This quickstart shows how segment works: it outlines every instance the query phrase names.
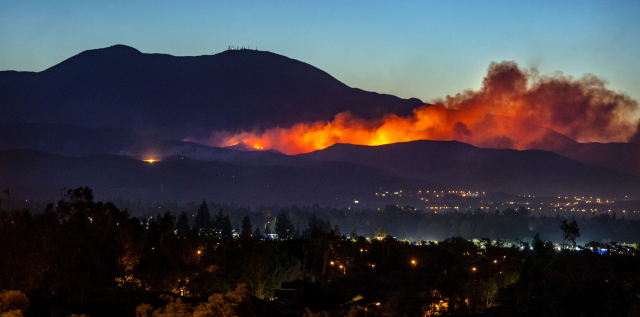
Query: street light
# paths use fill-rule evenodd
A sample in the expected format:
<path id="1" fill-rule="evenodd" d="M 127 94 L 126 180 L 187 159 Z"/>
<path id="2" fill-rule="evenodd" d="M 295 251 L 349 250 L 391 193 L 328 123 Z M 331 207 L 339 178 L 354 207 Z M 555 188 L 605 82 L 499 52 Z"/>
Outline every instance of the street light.
<path id="1" fill-rule="evenodd" d="M 370 305 L 374 305 L 379 306 L 380 304 L 380 302 L 373 302 L 375 303 L 371 303 L 365 306 L 365 317 L 367 316 L 367 310 Z"/>

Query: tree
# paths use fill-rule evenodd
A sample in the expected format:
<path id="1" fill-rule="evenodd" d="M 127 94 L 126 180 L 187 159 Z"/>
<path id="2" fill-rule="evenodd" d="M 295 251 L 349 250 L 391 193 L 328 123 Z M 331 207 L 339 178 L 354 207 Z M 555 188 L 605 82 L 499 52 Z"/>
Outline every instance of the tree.
<path id="1" fill-rule="evenodd" d="M 580 237 L 579 229 L 577 224 L 576 221 L 571 222 L 573 223 L 568 223 L 566 219 L 565 218 L 560 226 L 560 227 L 563 232 L 563 240 L 562 244 L 564 249 L 566 246 L 566 242 L 571 242 L 574 248 L 576 245 L 575 239 L 579 237 Z"/>
<path id="2" fill-rule="evenodd" d="M 207 204 L 204 199 L 197 212 L 194 224 L 194 228 L 198 230 L 199 233 L 207 233 L 211 226 L 211 218 Z"/>
<path id="3" fill-rule="evenodd" d="M 179 236 L 186 236 L 190 229 L 189 220 L 187 215 L 185 211 L 182 211 L 178 218 L 177 225 L 177 232 Z"/>
<path id="4" fill-rule="evenodd" d="M 181 297 L 175 298 L 169 295 L 160 295 L 160 299 L 165 301 L 166 305 L 155 310 L 151 305 L 144 303 L 136 307 L 136 317 L 212 317 L 216 316 L 235 317 L 248 317 L 255 316 L 250 294 L 245 284 L 238 284 L 237 288 L 232 292 L 215 294 L 209 297 L 208 301 L 198 304 L 195 308 L 191 305 L 183 302 Z"/>
<path id="5" fill-rule="evenodd" d="M 223 209 L 220 209 L 218 213 L 215 217 L 213 224 L 213 226 L 218 235 L 223 238 L 231 238 L 233 229 L 228 215 L 224 215 Z"/>
<path id="6" fill-rule="evenodd" d="M 168 295 L 160 295 L 160 299 L 165 301 L 166 305 L 155 310 L 154 311 L 151 305 L 144 303 L 140 305 L 136 308 L 136 317 L 187 317 L 194 316 L 194 308 L 190 304 L 184 303 L 180 297 L 176 298 L 172 296 Z"/>
<path id="7" fill-rule="evenodd" d="M 256 228 L 253 234 L 255 236 L 253 237 L 260 238 L 262 236 L 260 232 L 259 226 L 256 226 Z"/>
<path id="8" fill-rule="evenodd" d="M 116 286 L 116 279 L 121 273 L 125 248 L 124 241 L 120 241 L 121 234 L 129 216 L 126 211 L 122 212 L 111 203 L 93 202 L 93 197 L 91 189 L 81 187 L 74 190 L 68 190 L 63 200 L 59 201 L 54 210 L 53 204 L 49 204 L 44 213 L 45 218 L 58 217 L 58 224 L 43 238 L 47 238 L 44 252 L 56 252 L 52 259 L 47 262 L 48 267 L 43 276 L 44 282 L 49 288 L 55 290 L 66 290 L 71 289 L 80 293 L 90 292 Z M 131 265 L 136 260 L 132 259 Z"/>
<path id="9" fill-rule="evenodd" d="M 196 317 L 212 317 L 216 316 L 235 317 L 247 317 L 256 316 L 253 308 L 250 294 L 245 284 L 239 284 L 234 291 L 224 294 L 213 294 L 208 298 L 208 302 L 198 305 L 195 310 L 193 316 Z"/>
<path id="10" fill-rule="evenodd" d="M 378 228 L 375 228 L 372 234 L 372 237 L 377 238 L 386 238 L 387 234 L 388 235 L 386 231 L 381 227 L 376 227 Z"/>
<path id="11" fill-rule="evenodd" d="M 4 317 L 5 316 L 11 317 L 16 316 L 23 316 L 26 312 L 29 306 L 29 302 L 26 296 L 22 292 L 17 290 L 15 291 L 9 290 L 11 291 L 4 291 L 0 292 L 0 315 Z"/>
<path id="12" fill-rule="evenodd" d="M 350 235 L 351 238 L 356 238 L 358 235 L 356 229 L 353 229 Z"/>
<path id="13" fill-rule="evenodd" d="M 338 225 L 336 224 L 334 225 L 333 234 L 337 237 L 341 237 L 342 235 L 340 231 L 340 229 Z"/>
<path id="14" fill-rule="evenodd" d="M 282 211 L 276 218 L 276 227 L 275 229 L 279 239 L 284 240 L 290 239 L 294 236 L 295 228 L 289 216 L 286 212 Z"/>
<path id="15" fill-rule="evenodd" d="M 252 239 L 242 243 L 242 248 L 226 249 L 227 262 L 232 259 L 233 263 L 233 267 L 228 268 L 227 274 L 229 278 L 237 283 L 245 283 L 251 295 L 255 296 L 259 298 L 272 297 L 275 289 L 280 288 L 282 282 L 294 280 L 298 276 L 301 265 L 301 261 L 278 249 L 277 244 L 265 243 Z M 224 263 L 225 259 L 219 259 L 220 263 Z"/>
<path id="16" fill-rule="evenodd" d="M 176 221 L 175 217 L 168 211 L 162 217 L 158 215 L 158 227 L 160 236 L 159 243 L 162 247 L 165 238 L 169 239 L 174 236 L 175 225 Z"/>
<path id="17" fill-rule="evenodd" d="M 231 239 L 233 236 L 233 229 L 228 215 L 225 215 L 222 219 L 220 230 L 220 231 L 222 238 L 227 239 Z"/>
<path id="18" fill-rule="evenodd" d="M 317 217 L 315 213 L 308 217 L 308 228 L 303 232 L 303 236 L 308 238 L 312 238 L 319 237 L 331 231 L 331 227 L 329 221 L 325 221 L 322 219 Z"/>
<path id="19" fill-rule="evenodd" d="M 247 238 L 251 237 L 252 233 L 252 225 L 249 217 L 247 216 L 245 216 L 242 221 L 242 228 L 241 235 L 243 238 Z"/>
<path id="20" fill-rule="evenodd" d="M 480 284 L 480 294 L 482 298 L 486 301 L 486 307 L 491 307 L 493 300 L 498 292 L 498 288 L 497 283 L 494 277 L 491 277 L 490 279 L 486 281 L 482 281 Z"/>

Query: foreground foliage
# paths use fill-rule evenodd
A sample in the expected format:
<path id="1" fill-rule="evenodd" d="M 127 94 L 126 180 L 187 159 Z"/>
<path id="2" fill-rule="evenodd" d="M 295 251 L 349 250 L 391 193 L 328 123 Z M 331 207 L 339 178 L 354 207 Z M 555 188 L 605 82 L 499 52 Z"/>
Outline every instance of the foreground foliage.
<path id="1" fill-rule="evenodd" d="M 251 217 L 242 217 L 242 234 L 234 236 L 228 215 L 219 209 L 213 217 L 209 217 L 205 201 L 199 208 L 198 226 L 190 227 L 188 213 L 182 212 L 178 219 L 170 212 L 139 219 L 109 203 L 94 202 L 90 188 L 68 190 L 64 199 L 35 215 L 25 210 L 0 213 L 0 289 L 13 290 L 0 293 L 0 313 L 4 316 L 23 316 L 35 298 L 61 296 L 78 298 L 105 297 L 109 292 L 124 291 L 127 295 L 154 292 L 162 293 L 162 304 L 144 299 L 136 302 L 134 313 L 141 317 L 178 316 L 252 316 L 260 311 L 252 303 L 261 299 L 271 300 L 282 287 L 290 292 L 277 295 L 288 300 L 280 308 L 295 316 L 362 316 L 368 303 L 377 302 L 382 304 L 369 307 L 369 316 L 421 316 L 439 314 L 472 314 L 485 310 L 499 308 L 508 316 L 625 316 L 636 311 L 640 300 L 633 295 L 640 293 L 640 259 L 636 250 L 614 243 L 590 242 L 586 251 L 561 250 L 538 235 L 509 244 L 497 239 L 470 240 L 457 236 L 436 242 L 398 240 L 388 235 L 384 228 L 377 227 L 371 232 L 378 238 L 368 239 L 351 230 L 353 237 L 341 236 L 340 228 L 313 214 L 307 218 L 306 228 L 300 230 L 293 224 L 298 216 L 280 212 L 266 228 L 284 238 L 272 239 L 260 235 L 260 226 L 252 232 Z M 579 233 L 576 222 L 556 221 L 557 234 L 570 233 L 566 239 L 572 245 Z M 507 211 L 507 215 L 524 222 L 525 212 Z"/>

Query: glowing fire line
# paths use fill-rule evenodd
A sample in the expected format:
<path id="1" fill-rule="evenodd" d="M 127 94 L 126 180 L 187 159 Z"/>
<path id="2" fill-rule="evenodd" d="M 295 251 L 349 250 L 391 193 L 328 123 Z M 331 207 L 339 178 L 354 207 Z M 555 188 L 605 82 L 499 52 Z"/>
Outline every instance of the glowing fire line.
<path id="1" fill-rule="evenodd" d="M 536 69 L 522 70 L 513 62 L 503 62 L 490 65 L 481 89 L 477 91 L 468 91 L 436 101 L 434 105 L 425 105 L 414 110 L 413 115 L 405 117 L 389 114 L 378 120 L 365 120 L 354 116 L 348 112 L 338 113 L 331 122 L 298 123 L 288 128 L 277 127 L 261 131 L 234 133 L 219 131 L 213 132 L 208 145 L 227 146 L 243 142 L 258 150 L 275 149 L 287 154 L 303 153 L 326 148 L 336 143 L 347 143 L 365 145 L 378 145 L 424 139 L 433 140 L 457 140 L 483 147 L 523 149 L 533 148 L 536 142 L 543 142 L 550 132 L 556 131 L 579 142 L 624 142 L 631 139 L 640 140 L 640 133 L 636 132 L 637 120 L 632 119 L 638 111 L 638 103 L 627 95 L 607 89 L 604 81 L 590 75 L 577 79 L 566 77 L 559 73 L 552 76 L 539 76 Z"/>

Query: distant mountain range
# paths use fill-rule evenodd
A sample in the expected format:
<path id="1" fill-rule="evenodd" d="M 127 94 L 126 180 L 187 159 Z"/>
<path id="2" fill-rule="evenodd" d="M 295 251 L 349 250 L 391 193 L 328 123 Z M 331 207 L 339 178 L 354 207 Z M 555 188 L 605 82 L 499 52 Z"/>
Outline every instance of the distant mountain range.
<path id="1" fill-rule="evenodd" d="M 87 128 L 74 126 L 43 123 L 25 123 L 21 124 L 0 124 L 0 150 L 9 150 L 24 149 L 40 151 L 68 157 L 80 157 L 98 154 L 121 155 L 142 159 L 157 158 L 171 156 L 182 156 L 201 161 L 217 161 L 233 163 L 250 164 L 254 162 L 262 164 L 270 162 L 278 164 L 292 160 L 289 156 L 273 151 L 255 151 L 249 152 L 239 151 L 229 148 L 210 147 L 190 142 L 160 139 L 143 135 L 122 129 L 104 128 Z"/>
<path id="2" fill-rule="evenodd" d="M 417 189 L 422 186 L 431 187 L 436 185 L 420 180 L 395 176 L 382 170 L 358 164 L 339 162 L 307 162 L 290 165 L 267 165 L 231 164 L 217 161 L 204 162 L 178 156 L 166 157 L 160 161 L 151 163 L 124 156 L 101 154 L 82 157 L 66 157 L 33 150 L 0 150 L 0 162 L 3 188 L 10 188 L 13 195 L 24 197 L 60 198 L 62 188 L 76 188 L 85 185 L 93 189 L 97 200 L 121 198 L 148 201 L 174 201 L 182 203 L 206 199 L 213 202 L 234 203 L 241 205 L 301 205 L 317 203 L 334 206 L 351 206 L 357 199 L 362 207 L 372 207 L 382 203 L 374 200 L 379 187 Z"/>
<path id="3" fill-rule="evenodd" d="M 612 195 L 619 194 L 633 194 L 639 184 L 638 177 L 622 172 L 577 162 L 552 152 L 536 150 L 485 149 L 454 141 L 423 141 L 417 141 L 377 146 L 363 146 L 347 144 L 337 144 L 323 150 L 300 155 L 305 158 L 323 161 L 332 161 L 356 163 L 381 169 L 398 176 L 415 177 L 462 190 L 472 189 L 489 192 L 503 192 L 529 194 L 544 196 L 577 195 L 583 196 L 587 193 Z"/>
<path id="4" fill-rule="evenodd" d="M 55 195 L 62 187 L 94 186 L 105 199 L 121 196 L 149 199 L 184 201 L 205 198 L 219 201 L 252 204 L 309 204 L 316 203 L 345 206 L 357 200 L 369 205 L 384 204 L 374 194 L 381 190 L 467 190 L 553 196 L 616 195 L 632 195 L 640 189 L 640 179 L 635 175 L 578 162 L 548 151 L 532 150 L 523 151 L 479 148 L 457 141 L 417 141 L 377 146 L 337 144 L 323 150 L 292 156 L 270 151 L 242 151 L 233 149 L 209 147 L 188 142 L 153 138 L 118 129 L 94 129 L 63 125 L 42 124 L 0 125 L 1 185 L 20 189 L 15 192 L 30 196 L 44 194 Z M 142 162 L 150 158 L 161 160 L 154 163 Z"/>
<path id="5" fill-rule="evenodd" d="M 243 143 L 223 149 L 180 140 L 186 137 L 206 139 L 213 130 L 233 130 L 285 126 L 302 121 L 329 120 L 338 112 L 349 111 L 362 118 L 378 118 L 387 113 L 406 115 L 424 103 L 417 99 L 404 99 L 348 87 L 326 73 L 307 64 L 268 52 L 245 50 L 224 52 L 211 56 L 180 57 L 158 54 L 144 54 L 130 47 L 119 45 L 108 48 L 86 51 L 40 73 L 0 71 L 0 189 L 10 188 L 16 196 L 58 197 L 62 187 L 91 186 L 98 197 L 109 199 L 119 196 L 148 200 L 198 201 L 204 198 L 214 201 L 244 204 L 313 204 L 352 206 L 357 199 L 361 206 L 380 206 L 386 203 L 374 194 L 382 190 L 467 190 L 553 196 L 636 194 L 640 188 L 640 143 L 579 143 L 550 130 L 547 139 L 528 151 L 480 148 L 454 141 L 418 141 L 377 146 L 337 144 L 320 151 L 292 156 L 273 151 L 249 151 Z M 161 160 L 154 163 L 142 162 L 151 158 Z"/>

